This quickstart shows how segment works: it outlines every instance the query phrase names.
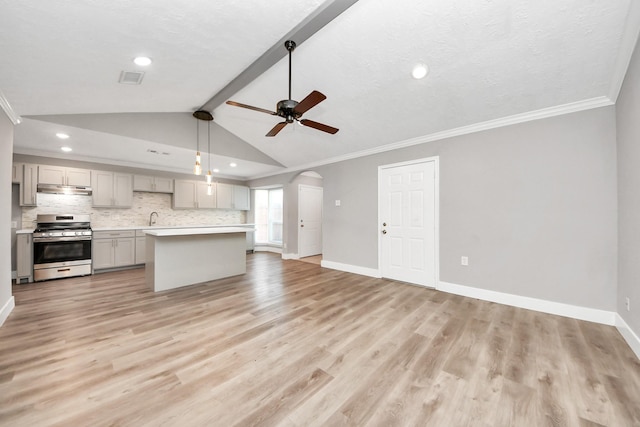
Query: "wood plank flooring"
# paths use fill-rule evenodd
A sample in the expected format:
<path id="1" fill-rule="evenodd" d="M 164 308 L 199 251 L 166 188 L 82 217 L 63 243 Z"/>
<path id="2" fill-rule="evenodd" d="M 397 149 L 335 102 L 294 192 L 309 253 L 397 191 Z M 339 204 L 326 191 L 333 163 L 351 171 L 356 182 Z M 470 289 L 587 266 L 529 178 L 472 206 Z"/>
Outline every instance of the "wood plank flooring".
<path id="1" fill-rule="evenodd" d="M 0 330 L 0 426 L 413 426 L 640 426 L 640 363 L 615 328 L 456 296 L 397 282 L 349 274 L 298 261 L 282 261 L 277 254 L 259 253 L 248 256 L 248 274 L 199 285 L 155 294 L 145 287 L 144 268 L 14 287 L 16 307 Z"/>

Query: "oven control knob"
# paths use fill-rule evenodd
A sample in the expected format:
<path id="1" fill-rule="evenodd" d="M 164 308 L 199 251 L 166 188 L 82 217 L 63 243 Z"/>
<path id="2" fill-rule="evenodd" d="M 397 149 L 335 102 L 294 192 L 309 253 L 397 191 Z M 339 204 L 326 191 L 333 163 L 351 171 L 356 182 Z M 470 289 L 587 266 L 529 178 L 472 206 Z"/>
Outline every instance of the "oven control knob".
<path id="1" fill-rule="evenodd" d="M 81 236 L 82 234 L 82 232 L 75 232 L 76 237 L 77 236 Z"/>

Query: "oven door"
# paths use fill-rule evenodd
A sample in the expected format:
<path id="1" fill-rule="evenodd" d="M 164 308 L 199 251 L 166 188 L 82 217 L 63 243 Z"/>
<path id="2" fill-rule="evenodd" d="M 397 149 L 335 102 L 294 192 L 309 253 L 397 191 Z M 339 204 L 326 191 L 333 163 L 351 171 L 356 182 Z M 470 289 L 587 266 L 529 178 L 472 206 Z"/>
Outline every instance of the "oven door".
<path id="1" fill-rule="evenodd" d="M 91 237 L 87 239 L 75 239 L 71 240 L 49 239 L 42 239 L 34 238 L 33 244 L 34 256 L 34 268 L 43 268 L 87 264 L 91 264 Z"/>

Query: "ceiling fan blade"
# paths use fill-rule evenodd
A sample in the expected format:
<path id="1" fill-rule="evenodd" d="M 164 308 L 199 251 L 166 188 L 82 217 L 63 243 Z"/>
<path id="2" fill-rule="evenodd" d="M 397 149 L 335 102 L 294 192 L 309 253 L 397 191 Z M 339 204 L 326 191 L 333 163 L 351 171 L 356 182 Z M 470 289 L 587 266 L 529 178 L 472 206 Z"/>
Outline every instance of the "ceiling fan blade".
<path id="1" fill-rule="evenodd" d="M 268 137 L 272 137 L 278 134 L 288 123 L 285 121 L 286 122 L 281 122 L 275 125 L 265 136 Z"/>
<path id="2" fill-rule="evenodd" d="M 306 119 L 303 119 L 299 121 L 302 124 L 309 127 L 332 134 L 338 133 L 339 129 L 321 123 Z"/>
<path id="3" fill-rule="evenodd" d="M 244 108 L 256 111 L 261 112 L 272 115 L 277 115 L 277 113 L 272 111 L 244 104 L 228 100 L 230 101 L 226 101 L 226 104 L 233 106 Z"/>
<path id="4" fill-rule="evenodd" d="M 300 115 L 307 111 L 319 103 L 326 99 L 325 95 L 319 92 L 314 90 L 295 107 L 294 111 Z"/>

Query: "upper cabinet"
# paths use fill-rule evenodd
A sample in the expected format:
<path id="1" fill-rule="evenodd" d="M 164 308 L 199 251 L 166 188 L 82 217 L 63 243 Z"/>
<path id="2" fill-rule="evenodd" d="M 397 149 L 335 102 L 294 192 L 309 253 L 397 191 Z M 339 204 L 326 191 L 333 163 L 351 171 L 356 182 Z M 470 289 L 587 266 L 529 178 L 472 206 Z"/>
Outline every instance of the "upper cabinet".
<path id="1" fill-rule="evenodd" d="M 133 180 L 132 175 L 128 174 L 116 173 L 104 171 L 91 171 L 91 180 L 93 204 L 94 207 L 111 207 L 118 208 L 131 207 L 133 202 Z"/>
<path id="2" fill-rule="evenodd" d="M 133 182 L 133 191 L 155 192 L 166 193 L 173 193 L 174 189 L 173 180 L 168 178 L 148 176 L 138 175 L 134 175 Z"/>
<path id="3" fill-rule="evenodd" d="M 233 188 L 234 193 L 233 196 L 233 208 L 237 210 L 250 210 L 250 191 L 249 187 L 244 186 L 234 185 Z"/>
<path id="4" fill-rule="evenodd" d="M 250 205 L 249 200 L 249 188 L 244 186 L 234 185 L 222 183 L 217 183 L 217 208 L 222 209 L 249 210 Z"/>
<path id="5" fill-rule="evenodd" d="M 229 184 L 221 183 L 216 184 L 217 189 L 216 196 L 217 208 L 224 209 L 233 209 L 233 185 Z"/>
<path id="6" fill-rule="evenodd" d="M 12 183 L 22 184 L 23 171 L 23 167 L 25 165 L 22 163 L 13 163 L 12 168 Z"/>
<path id="7" fill-rule="evenodd" d="M 38 166 L 34 164 L 23 164 L 22 181 L 20 187 L 20 193 L 19 202 L 20 206 L 37 206 L 36 199 Z"/>
<path id="8" fill-rule="evenodd" d="M 56 166 L 40 165 L 38 168 L 38 184 L 68 185 L 71 186 L 91 186 L 91 173 L 89 170 L 73 168 L 69 168 Z"/>
<path id="9" fill-rule="evenodd" d="M 207 182 L 190 181 L 186 180 L 175 180 L 173 202 L 172 207 L 175 209 L 201 209 L 216 208 L 216 185 L 212 184 L 212 195 L 208 194 Z"/>

